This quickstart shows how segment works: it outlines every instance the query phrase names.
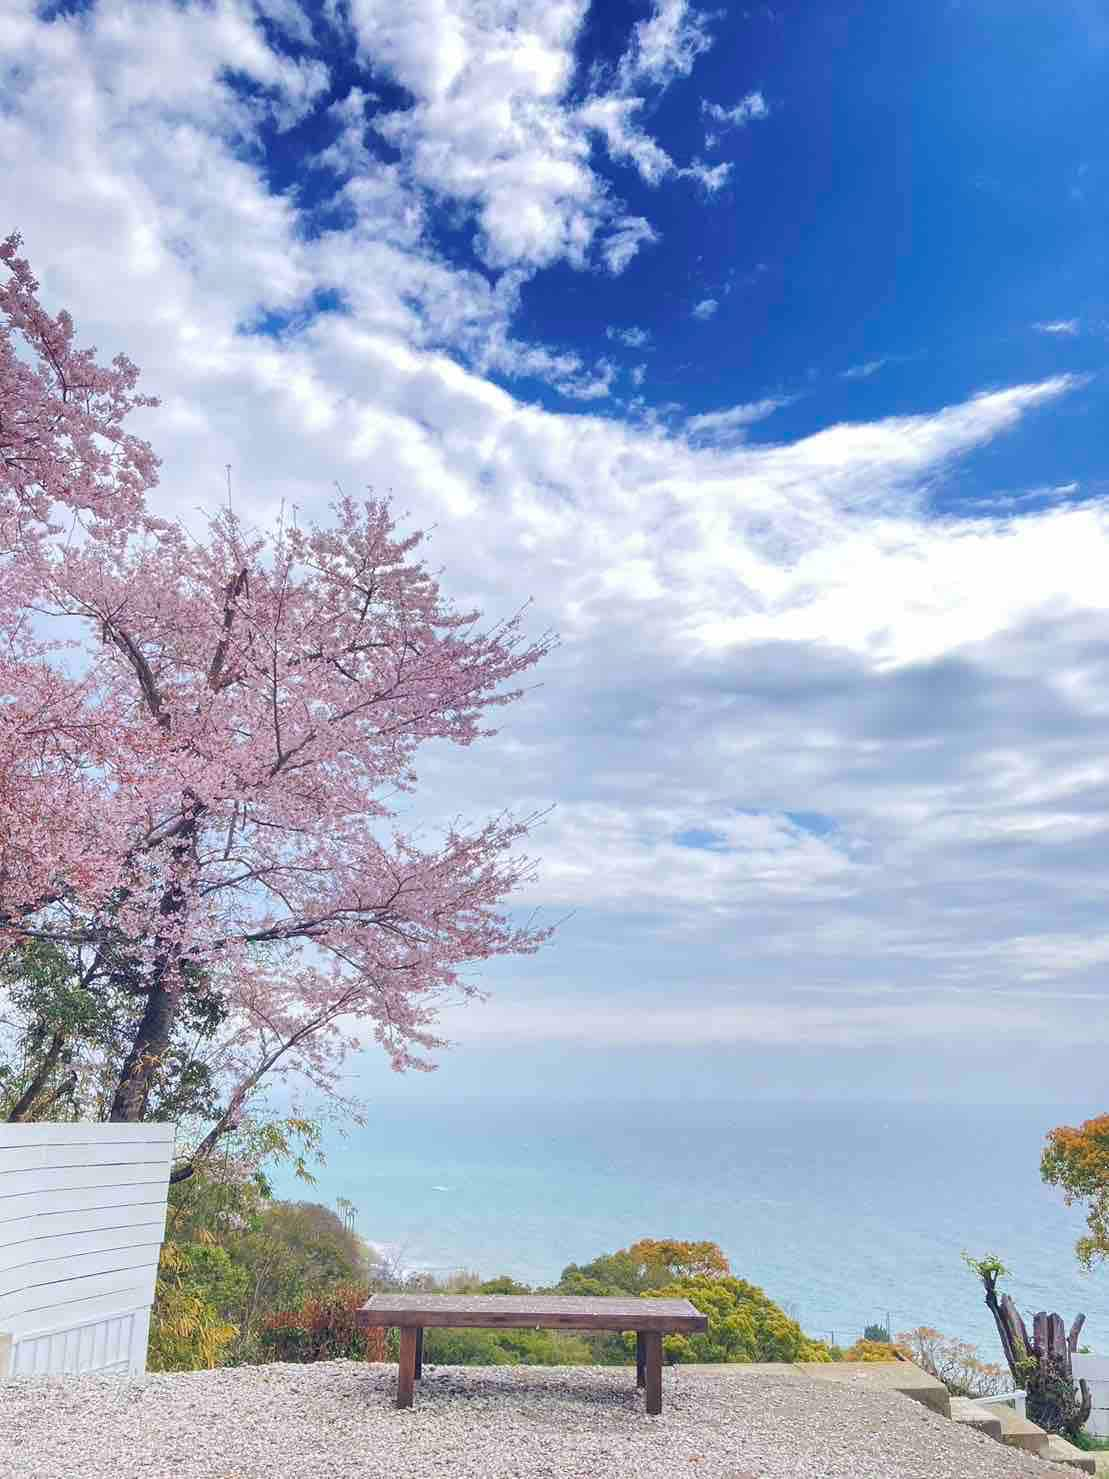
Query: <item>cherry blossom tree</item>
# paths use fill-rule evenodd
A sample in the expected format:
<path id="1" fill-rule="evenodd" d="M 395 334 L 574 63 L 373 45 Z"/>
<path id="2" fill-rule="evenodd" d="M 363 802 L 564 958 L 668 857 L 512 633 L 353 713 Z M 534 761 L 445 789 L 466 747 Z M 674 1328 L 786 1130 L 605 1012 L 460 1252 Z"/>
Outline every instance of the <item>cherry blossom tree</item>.
<path id="1" fill-rule="evenodd" d="M 244 1117 L 265 1076 L 297 1069 L 334 1099 L 340 1064 L 362 1041 L 340 1019 L 372 1032 L 397 1071 L 435 1066 L 417 1051 L 445 1046 L 430 1030 L 446 992 L 483 996 L 457 973 L 464 962 L 537 950 L 554 929 L 511 928 L 495 907 L 534 867 L 506 855 L 542 812 L 516 822 L 503 815 L 468 833 L 451 824 L 443 847 L 426 852 L 394 829 L 387 844 L 373 830 L 395 818 L 387 799 L 414 790 L 413 752 L 432 737 L 467 746 L 497 730 L 478 727 L 483 711 L 521 696 L 496 690 L 557 645 L 551 634 L 519 651 L 521 611 L 485 635 L 471 631 L 479 613 L 456 614 L 443 604 L 436 580 L 408 557 L 423 535 L 395 538 L 387 502 L 337 498 L 332 528 L 276 526 L 269 539 L 247 529 L 228 507 L 210 519 L 206 543 L 146 507 L 160 464 L 147 443 L 121 429 L 127 414 L 158 401 L 133 393 L 139 371 L 125 356 L 99 367 L 95 349 L 76 351 L 69 314 L 47 315 L 15 234 L 0 245 L 0 490 L 0 955 L 49 946 L 69 960 L 76 988 L 94 998 L 114 991 L 134 1004 L 128 1046 L 106 1117 L 125 1122 L 145 1117 L 188 997 L 218 1001 L 233 1026 L 216 1055 L 226 1094 L 216 1120 L 174 1176 L 187 1176 Z"/>

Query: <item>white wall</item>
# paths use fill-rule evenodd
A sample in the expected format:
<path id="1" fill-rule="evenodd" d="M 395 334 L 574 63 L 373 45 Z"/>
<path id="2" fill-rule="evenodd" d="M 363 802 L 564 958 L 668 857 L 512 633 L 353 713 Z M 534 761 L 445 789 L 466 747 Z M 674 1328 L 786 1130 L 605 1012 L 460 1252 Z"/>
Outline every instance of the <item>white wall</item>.
<path id="1" fill-rule="evenodd" d="M 1072 1371 L 1076 1384 L 1079 1378 L 1084 1378 L 1089 1386 L 1092 1400 L 1091 1415 L 1083 1430 L 1097 1437 L 1109 1437 L 1109 1358 L 1095 1355 L 1082 1355 L 1076 1353 L 1071 1356 Z"/>
<path id="2" fill-rule="evenodd" d="M 168 1182 L 175 1142 L 174 1124 L 86 1123 L 0 1124 L 0 1377 L 90 1371 L 141 1373 L 145 1368 L 150 1312 L 165 1225 Z M 10 1338 L 10 1353 L 5 1360 L 5 1334 Z"/>

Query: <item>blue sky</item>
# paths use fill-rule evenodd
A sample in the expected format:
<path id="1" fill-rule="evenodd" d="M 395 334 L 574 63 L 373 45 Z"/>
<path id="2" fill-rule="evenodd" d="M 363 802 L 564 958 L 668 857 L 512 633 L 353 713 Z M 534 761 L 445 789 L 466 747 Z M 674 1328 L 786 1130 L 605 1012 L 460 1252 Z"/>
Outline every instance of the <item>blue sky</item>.
<path id="1" fill-rule="evenodd" d="M 1032 1074 L 1040 1094 L 1094 1101 L 1105 1083 L 1109 769 L 1106 113 L 1109 19 L 1093 0 L 893 7 L 859 3 L 697 8 L 681 0 L 591 6 L 581 0 L 121 0 L 49 5 L 9 0 L 0 34 L 0 199 L 53 308 L 71 309 L 82 341 L 131 355 L 162 407 L 134 417 L 164 459 L 156 503 L 201 531 L 232 470 L 237 511 L 269 529 L 283 501 L 324 523 L 334 484 L 391 493 L 402 530 L 433 529 L 420 551 L 452 599 L 498 621 L 532 598 L 527 630 L 562 634 L 525 697 L 496 716 L 500 734 L 465 752 L 426 747 L 406 826 L 554 807 L 528 848 L 538 871 L 512 912 L 563 923 L 543 951 L 472 972 L 491 1000 L 444 1008 L 441 1071 L 397 1079 L 373 1051 L 349 1063 L 346 1085 L 362 1097 L 519 1095 L 1023 1099 Z"/>

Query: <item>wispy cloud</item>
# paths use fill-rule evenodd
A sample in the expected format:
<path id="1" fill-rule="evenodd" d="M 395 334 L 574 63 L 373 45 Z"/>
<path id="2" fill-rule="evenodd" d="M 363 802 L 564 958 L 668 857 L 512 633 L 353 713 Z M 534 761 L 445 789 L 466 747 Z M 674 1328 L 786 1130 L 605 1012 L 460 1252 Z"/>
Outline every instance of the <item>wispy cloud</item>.
<path id="1" fill-rule="evenodd" d="M 650 331 L 638 326 L 629 326 L 625 328 L 618 328 L 609 324 L 606 328 L 606 336 L 610 339 L 616 340 L 631 348 L 644 348 L 649 346 L 651 341 Z"/>
<path id="2" fill-rule="evenodd" d="M 731 109 L 707 100 L 702 100 L 702 112 L 720 123 L 732 126 L 743 126 L 753 120 L 768 117 L 769 111 L 761 91 L 752 91 Z"/>
<path id="3" fill-rule="evenodd" d="M 1038 331 L 1045 334 L 1071 337 L 1077 336 L 1080 331 L 1080 323 L 1078 319 L 1062 319 L 1051 321 L 1035 323 L 1033 327 Z"/>
<path id="4" fill-rule="evenodd" d="M 752 91 L 731 108 L 703 99 L 701 106 L 702 114 L 713 120 L 719 127 L 715 129 L 706 129 L 705 142 L 707 148 L 714 148 L 719 141 L 719 134 L 722 129 L 742 127 L 753 121 L 769 117 L 769 109 L 761 91 Z"/>
<path id="5" fill-rule="evenodd" d="M 631 164 L 647 184 L 656 186 L 669 177 L 696 180 L 709 198 L 721 191 L 733 167 L 726 162 L 712 166 L 695 157 L 688 165 L 679 165 L 639 122 L 647 100 L 643 89 L 663 90 L 675 79 L 689 74 L 697 58 L 713 44 L 706 26 L 715 16 L 694 10 L 685 0 L 655 0 L 655 14 L 634 26 L 630 43 L 617 65 L 613 84 L 603 88 L 600 75 L 594 72 L 593 89 L 574 114 L 576 125 L 602 137 L 612 160 Z M 720 116 L 735 124 L 766 109 L 760 94 L 752 94 L 732 110 L 720 109 Z"/>
<path id="6" fill-rule="evenodd" d="M 634 28 L 630 45 L 617 66 L 620 83 L 627 88 L 641 79 L 663 89 L 678 77 L 688 76 L 698 56 L 714 44 L 706 26 L 713 15 L 695 10 L 684 0 L 656 0 L 655 12 L 648 20 L 638 22 Z"/>
<path id="7" fill-rule="evenodd" d="M 658 242 L 659 235 L 644 217 L 623 216 L 612 228 L 601 248 L 601 254 L 607 268 L 614 275 L 620 274 L 642 246 Z"/>
<path id="8" fill-rule="evenodd" d="M 748 426 L 769 416 L 782 407 L 791 403 L 792 397 L 767 398 L 754 402 L 737 405 L 721 411 L 699 414 L 687 419 L 684 429 L 689 436 L 715 442 L 732 440 L 741 435 Z"/>
<path id="9" fill-rule="evenodd" d="M 711 298 L 707 298 L 698 302 L 692 309 L 692 316 L 702 321 L 710 318 L 717 312 L 719 305 L 718 300 Z"/>
<path id="10" fill-rule="evenodd" d="M 863 379 L 868 378 L 879 372 L 884 366 L 890 362 L 888 357 L 883 357 L 861 363 L 851 367 L 842 372 L 840 378 L 851 379 Z"/>
<path id="11" fill-rule="evenodd" d="M 722 162 L 714 166 L 709 166 L 696 159 L 691 164 L 680 171 L 683 175 L 696 179 L 710 195 L 721 189 L 728 179 L 733 167 L 732 162 Z"/>

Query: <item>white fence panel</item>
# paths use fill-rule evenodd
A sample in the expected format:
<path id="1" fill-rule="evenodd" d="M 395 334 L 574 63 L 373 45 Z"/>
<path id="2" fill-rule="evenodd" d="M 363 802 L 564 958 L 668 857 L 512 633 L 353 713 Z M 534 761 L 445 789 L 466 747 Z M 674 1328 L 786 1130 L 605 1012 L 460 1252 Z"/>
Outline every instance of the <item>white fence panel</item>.
<path id="1" fill-rule="evenodd" d="M 92 1372 L 139 1374 L 144 1371 L 158 1260 L 165 1231 L 168 1179 L 173 1157 L 176 1127 L 172 1124 L 89 1124 L 0 1124 L 0 1376 Z"/>
<path id="2" fill-rule="evenodd" d="M 1080 1377 L 1087 1381 L 1091 1394 L 1092 1404 L 1090 1417 L 1085 1426 L 1085 1431 L 1096 1437 L 1109 1437 L 1109 1358 L 1096 1355 L 1073 1354 L 1071 1358 L 1072 1371 L 1076 1384 Z"/>

